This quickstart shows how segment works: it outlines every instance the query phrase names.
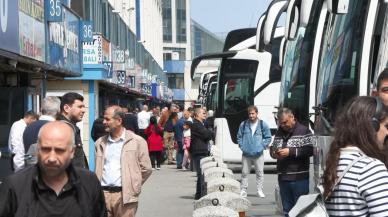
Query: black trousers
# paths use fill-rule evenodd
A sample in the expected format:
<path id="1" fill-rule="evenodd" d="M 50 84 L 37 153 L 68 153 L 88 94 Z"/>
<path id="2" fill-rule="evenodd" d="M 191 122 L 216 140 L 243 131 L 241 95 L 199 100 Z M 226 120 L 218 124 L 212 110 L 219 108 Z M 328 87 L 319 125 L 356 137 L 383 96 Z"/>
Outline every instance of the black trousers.
<path id="1" fill-rule="evenodd" d="M 193 154 L 192 157 L 192 161 L 193 159 L 194 166 L 196 170 L 197 178 L 196 188 L 195 199 L 196 200 L 200 199 L 203 195 L 202 194 L 203 189 L 202 188 L 203 183 L 203 179 L 200 166 L 200 160 L 208 155 L 204 154 Z"/>
<path id="2" fill-rule="evenodd" d="M 147 135 L 145 133 L 145 129 L 139 129 L 139 134 L 138 135 L 142 137 L 147 141 Z"/>
<path id="3" fill-rule="evenodd" d="M 151 151 L 153 152 L 149 152 L 152 168 L 155 168 L 155 161 L 158 168 L 159 166 L 159 169 L 162 161 L 162 151 Z"/>

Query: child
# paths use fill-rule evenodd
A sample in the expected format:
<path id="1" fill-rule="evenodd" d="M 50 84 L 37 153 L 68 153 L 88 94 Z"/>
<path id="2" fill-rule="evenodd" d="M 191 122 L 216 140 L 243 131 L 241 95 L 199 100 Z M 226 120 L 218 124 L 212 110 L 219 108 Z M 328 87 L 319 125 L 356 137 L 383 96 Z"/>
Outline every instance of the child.
<path id="1" fill-rule="evenodd" d="M 150 119 L 150 123 L 148 127 L 145 130 L 145 134 L 148 136 L 147 141 L 148 147 L 151 163 L 153 170 L 155 169 L 155 160 L 156 162 L 156 169 L 160 171 L 160 167 L 162 160 L 162 153 L 163 149 L 162 136 L 163 130 L 157 123 L 157 118 L 153 115 Z"/>
<path id="2" fill-rule="evenodd" d="M 183 132 L 183 145 L 184 155 L 182 163 L 182 168 L 183 170 L 187 170 L 188 169 L 186 166 L 188 159 L 190 158 L 189 151 L 191 139 L 190 121 L 185 121 L 184 125 L 183 126 L 184 131 Z"/>

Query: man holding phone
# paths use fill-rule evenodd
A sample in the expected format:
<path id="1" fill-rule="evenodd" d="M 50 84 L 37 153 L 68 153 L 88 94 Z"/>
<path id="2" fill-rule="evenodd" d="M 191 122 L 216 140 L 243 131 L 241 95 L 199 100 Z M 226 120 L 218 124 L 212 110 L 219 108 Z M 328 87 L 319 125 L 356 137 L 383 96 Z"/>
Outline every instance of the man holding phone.
<path id="1" fill-rule="evenodd" d="M 309 190 L 309 166 L 310 158 L 313 154 L 312 137 L 311 131 L 305 126 L 296 121 L 291 110 L 287 108 L 280 108 L 277 115 L 278 121 L 278 130 L 275 136 L 270 152 L 273 158 L 277 159 L 278 180 L 280 189 L 280 194 L 282 202 L 284 215 L 288 217 L 288 213 L 295 204 L 299 197 L 302 195 L 308 194 Z"/>

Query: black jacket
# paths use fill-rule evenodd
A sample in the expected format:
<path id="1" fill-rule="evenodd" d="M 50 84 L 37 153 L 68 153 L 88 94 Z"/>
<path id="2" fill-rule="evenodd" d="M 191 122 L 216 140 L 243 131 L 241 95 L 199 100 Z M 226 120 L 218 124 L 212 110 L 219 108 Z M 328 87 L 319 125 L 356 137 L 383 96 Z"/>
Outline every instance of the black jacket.
<path id="1" fill-rule="evenodd" d="M 25 149 L 25 152 L 26 154 L 28 150 L 31 145 L 37 143 L 37 139 L 40 128 L 45 124 L 49 122 L 50 121 L 44 120 L 38 120 L 34 122 L 26 127 L 23 134 L 23 141 Z"/>
<path id="2" fill-rule="evenodd" d="M 134 133 L 138 135 L 139 133 L 138 123 L 137 116 L 135 114 L 131 113 L 126 113 L 128 114 L 125 114 L 123 122 L 123 126 L 128 130 L 130 130 L 134 132 Z"/>
<path id="3" fill-rule="evenodd" d="M 75 148 L 74 157 L 72 160 L 72 164 L 77 167 L 80 167 L 85 169 L 89 169 L 88 164 L 85 153 L 84 153 L 82 141 L 80 133 L 80 129 L 76 126 L 76 123 L 74 123 L 62 115 L 58 115 L 58 118 L 56 119 L 60 120 L 65 121 L 71 124 L 72 124 L 73 128 L 75 131 L 75 143 L 76 147 Z"/>
<path id="4" fill-rule="evenodd" d="M 213 132 L 207 129 L 201 122 L 194 118 L 193 122 L 190 127 L 191 131 L 191 136 L 190 153 L 194 155 L 199 154 L 207 154 L 209 153 L 209 149 L 208 144 L 209 146 L 209 140 L 211 140 L 213 136 Z"/>
<path id="5" fill-rule="evenodd" d="M 297 122 L 291 132 L 286 132 L 279 128 L 275 135 L 272 147 L 271 148 L 271 154 L 278 148 L 289 148 L 289 156 L 282 159 L 277 159 L 277 169 L 279 174 L 278 179 L 282 181 L 293 181 L 307 179 L 309 178 L 309 170 L 310 158 L 313 154 L 313 139 L 311 131 L 307 127 L 303 125 Z"/>
<path id="6" fill-rule="evenodd" d="M 39 207 L 39 202 L 37 194 L 39 171 L 38 165 L 23 170 L 8 177 L 4 183 L 0 184 L 0 217 L 36 217 Z M 79 168 L 75 168 L 70 164 L 67 170 L 69 176 L 69 180 L 71 180 L 75 187 L 76 193 L 76 198 L 83 213 L 83 217 L 107 217 L 104 197 L 100 183 L 95 174 L 87 170 Z"/>

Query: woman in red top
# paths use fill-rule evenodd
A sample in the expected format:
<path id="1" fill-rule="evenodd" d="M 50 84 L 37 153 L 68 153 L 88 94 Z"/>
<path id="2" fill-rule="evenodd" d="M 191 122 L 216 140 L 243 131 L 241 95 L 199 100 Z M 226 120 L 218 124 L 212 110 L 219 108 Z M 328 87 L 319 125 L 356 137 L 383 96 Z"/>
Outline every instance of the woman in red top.
<path id="1" fill-rule="evenodd" d="M 150 119 L 150 123 L 148 127 L 145 130 L 145 135 L 146 133 L 148 139 L 147 140 L 149 153 L 152 166 L 153 169 L 155 169 L 155 160 L 156 162 L 156 169 L 159 171 L 162 160 L 162 153 L 163 149 L 162 136 L 163 130 L 157 123 L 157 118 L 153 115 Z"/>

